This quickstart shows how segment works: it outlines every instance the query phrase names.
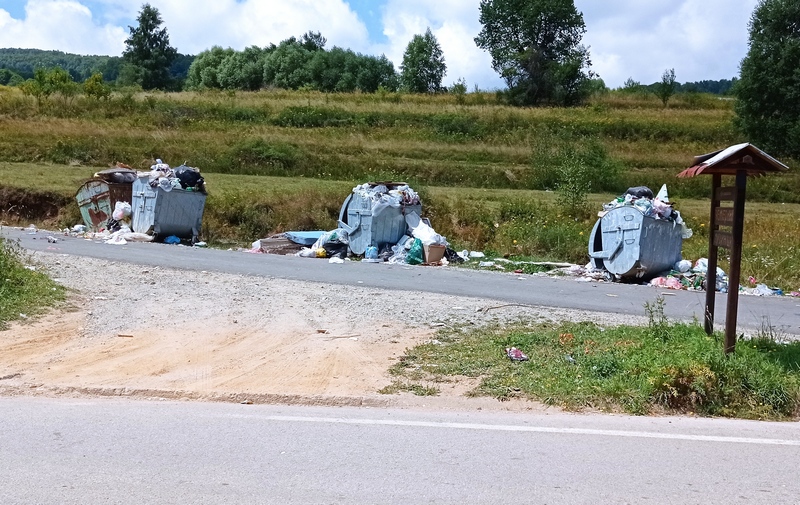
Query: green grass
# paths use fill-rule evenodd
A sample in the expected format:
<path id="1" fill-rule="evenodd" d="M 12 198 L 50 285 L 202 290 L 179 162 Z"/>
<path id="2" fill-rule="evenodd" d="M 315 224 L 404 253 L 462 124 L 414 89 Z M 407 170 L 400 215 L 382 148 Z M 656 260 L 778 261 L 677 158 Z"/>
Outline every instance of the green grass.
<path id="1" fill-rule="evenodd" d="M 65 292 L 63 287 L 55 283 L 45 274 L 36 270 L 20 247 L 15 244 L 0 238 L 0 330 L 5 329 L 9 322 L 41 313 L 48 307 L 64 299 Z"/>
<path id="2" fill-rule="evenodd" d="M 531 399 L 572 410 L 597 409 L 635 414 L 670 413 L 693 413 L 701 415 L 776 420 L 795 418 L 800 414 L 800 342 L 783 342 L 766 334 L 750 340 L 740 340 L 735 354 L 725 357 L 720 335 L 707 336 L 700 325 L 668 322 L 659 315 L 659 307 L 651 307 L 651 324 L 645 328 L 626 326 L 605 329 L 593 323 L 564 323 L 552 325 L 518 325 L 510 329 L 496 328 L 440 332 L 436 342 L 410 348 L 390 370 L 396 384 L 451 381 L 463 377 L 479 379 L 479 384 L 469 395 L 489 396 L 504 400 L 515 398 Z M 505 355 L 505 349 L 512 346 L 520 349 L 531 358 L 526 362 L 511 362 Z"/>

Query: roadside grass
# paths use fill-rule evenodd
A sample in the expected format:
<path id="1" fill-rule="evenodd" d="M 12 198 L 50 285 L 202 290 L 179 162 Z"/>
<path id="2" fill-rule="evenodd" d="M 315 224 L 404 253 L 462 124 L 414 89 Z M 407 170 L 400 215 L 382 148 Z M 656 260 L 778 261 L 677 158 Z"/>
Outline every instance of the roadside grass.
<path id="1" fill-rule="evenodd" d="M 528 324 L 522 323 L 506 328 L 442 330 L 433 341 L 409 349 L 390 370 L 394 384 L 412 385 L 404 389 L 388 387 L 380 392 L 389 394 L 415 386 L 450 382 L 465 377 L 479 380 L 478 386 L 468 394 L 474 396 L 488 396 L 503 400 L 517 398 L 534 400 L 571 410 L 595 409 L 639 415 L 673 413 L 769 420 L 787 420 L 800 416 L 800 342 L 783 340 L 768 332 L 739 342 L 735 354 L 726 357 L 722 352 L 722 335 L 707 336 L 700 325 L 667 321 L 663 316 L 663 306 L 649 306 L 650 324 L 645 327 L 623 326 L 605 328 L 593 323 Z M 505 356 L 505 349 L 512 346 L 522 350 L 531 360 L 513 363 Z"/>
<path id="2" fill-rule="evenodd" d="M 34 269 L 24 251 L 16 244 L 0 238 L 0 330 L 6 329 L 9 322 L 41 313 L 48 307 L 63 300 L 65 296 L 65 289 L 53 281 L 45 274 Z"/>

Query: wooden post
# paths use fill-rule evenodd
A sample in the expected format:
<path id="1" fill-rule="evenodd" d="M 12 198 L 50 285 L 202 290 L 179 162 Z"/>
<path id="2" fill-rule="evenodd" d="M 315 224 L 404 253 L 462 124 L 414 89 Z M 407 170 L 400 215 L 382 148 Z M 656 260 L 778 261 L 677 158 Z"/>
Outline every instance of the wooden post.
<path id="1" fill-rule="evenodd" d="M 746 170 L 738 170 L 736 174 L 736 180 L 733 215 L 732 235 L 733 239 L 730 251 L 730 266 L 725 335 L 725 352 L 729 354 L 735 352 L 736 340 L 736 328 L 738 313 L 738 305 L 741 265 L 744 221 L 744 215 L 747 175 Z"/>
<path id="2" fill-rule="evenodd" d="M 717 216 L 717 210 L 720 206 L 718 191 L 721 186 L 721 175 L 715 173 L 712 177 L 712 201 L 709 228 L 709 244 L 708 267 L 706 275 L 706 299 L 704 325 L 706 333 L 709 335 L 713 334 L 714 328 L 714 321 L 716 290 L 716 272 L 718 260 L 718 250 L 715 244 L 715 237 L 718 231 Z"/>

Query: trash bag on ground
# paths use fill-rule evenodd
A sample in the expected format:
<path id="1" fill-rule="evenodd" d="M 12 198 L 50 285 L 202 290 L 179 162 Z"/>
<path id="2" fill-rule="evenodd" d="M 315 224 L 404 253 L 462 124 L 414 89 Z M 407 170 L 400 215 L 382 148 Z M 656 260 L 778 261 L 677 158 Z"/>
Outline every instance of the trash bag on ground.
<path id="1" fill-rule="evenodd" d="M 415 265 L 422 264 L 424 260 L 423 259 L 424 254 L 422 241 L 418 238 L 416 238 L 408 252 L 406 260 L 407 264 Z"/>

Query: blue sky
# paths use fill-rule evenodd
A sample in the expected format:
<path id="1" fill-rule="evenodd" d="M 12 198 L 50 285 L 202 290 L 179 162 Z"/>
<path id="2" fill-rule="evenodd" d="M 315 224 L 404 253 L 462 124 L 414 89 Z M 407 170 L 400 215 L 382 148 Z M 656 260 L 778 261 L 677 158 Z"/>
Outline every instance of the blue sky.
<path id="1" fill-rule="evenodd" d="M 471 88 L 494 89 L 502 87 L 503 83 L 492 69 L 489 55 L 475 47 L 473 39 L 480 29 L 477 0 L 150 0 L 150 4 L 160 10 L 173 45 L 182 53 L 195 54 L 214 45 L 239 49 L 252 45 L 262 46 L 310 31 L 320 31 L 328 39 L 328 47 L 339 46 L 366 54 L 385 54 L 397 67 L 401 62 L 404 49 L 413 36 L 430 27 L 442 47 L 448 69 L 445 86 L 463 77 Z M 620 87 L 628 77 L 645 84 L 658 81 L 665 69 L 674 68 L 680 82 L 734 77 L 747 50 L 747 25 L 757 0 L 574 0 L 578 10 L 583 12 L 587 30 L 583 43 L 589 47 L 594 69 L 609 87 Z M 125 0 L 0 0 L 0 47 L 16 47 L 52 49 L 81 54 L 121 54 L 128 31 L 144 2 Z"/>

